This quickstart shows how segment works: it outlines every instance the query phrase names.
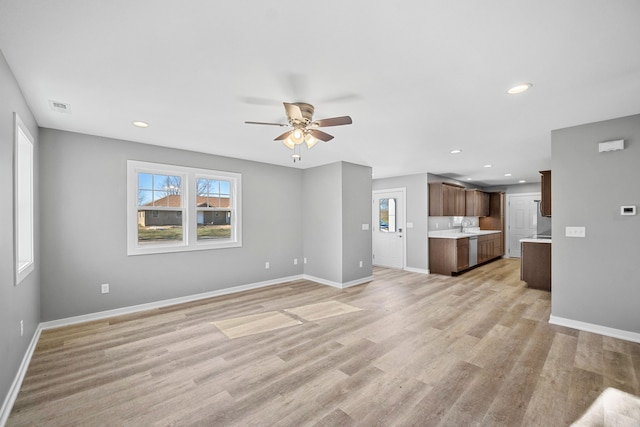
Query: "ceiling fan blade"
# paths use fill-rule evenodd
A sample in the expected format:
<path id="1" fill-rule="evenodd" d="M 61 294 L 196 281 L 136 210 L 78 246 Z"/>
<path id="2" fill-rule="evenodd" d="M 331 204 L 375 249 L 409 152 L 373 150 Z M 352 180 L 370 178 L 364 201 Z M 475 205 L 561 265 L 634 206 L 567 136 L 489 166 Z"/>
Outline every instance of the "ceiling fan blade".
<path id="1" fill-rule="evenodd" d="M 286 139 L 293 131 L 294 130 L 290 130 L 280 135 L 273 140 L 276 141 L 277 141 Z"/>
<path id="2" fill-rule="evenodd" d="M 333 139 L 334 137 L 320 130 L 316 129 L 309 129 L 308 132 L 309 133 L 315 138 L 324 142 L 327 142 Z"/>
<path id="3" fill-rule="evenodd" d="M 301 110 L 299 106 L 295 104 L 289 103 L 284 102 L 285 111 L 288 118 L 294 120 L 303 121 L 303 116 Z"/>
<path id="4" fill-rule="evenodd" d="M 247 124 L 266 125 L 270 125 L 284 127 L 289 126 L 288 124 L 274 123 L 264 122 L 246 121 L 243 123 Z"/>
<path id="5" fill-rule="evenodd" d="M 312 123 L 312 126 L 319 127 L 323 127 L 336 126 L 352 124 L 352 120 L 350 116 L 340 116 L 342 117 L 337 117 L 325 119 L 317 120 Z"/>

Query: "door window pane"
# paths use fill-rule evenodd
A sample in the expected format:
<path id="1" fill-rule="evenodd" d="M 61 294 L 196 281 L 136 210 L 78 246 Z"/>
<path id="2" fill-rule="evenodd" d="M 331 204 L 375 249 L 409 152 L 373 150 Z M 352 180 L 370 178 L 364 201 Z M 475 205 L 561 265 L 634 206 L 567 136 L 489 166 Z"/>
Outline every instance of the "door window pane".
<path id="1" fill-rule="evenodd" d="M 396 202 L 397 202 L 395 198 L 391 198 L 389 199 L 385 198 L 379 200 L 379 230 L 382 232 L 396 232 Z"/>

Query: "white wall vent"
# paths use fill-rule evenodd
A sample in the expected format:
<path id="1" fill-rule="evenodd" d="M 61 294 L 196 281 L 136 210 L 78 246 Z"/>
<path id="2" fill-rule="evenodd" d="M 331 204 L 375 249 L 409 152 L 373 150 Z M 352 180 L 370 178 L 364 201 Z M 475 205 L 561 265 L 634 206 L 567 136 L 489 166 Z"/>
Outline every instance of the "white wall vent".
<path id="1" fill-rule="evenodd" d="M 65 103 L 57 101 L 49 100 L 49 104 L 51 109 L 54 111 L 62 113 L 71 114 L 71 108 L 70 104 Z"/>

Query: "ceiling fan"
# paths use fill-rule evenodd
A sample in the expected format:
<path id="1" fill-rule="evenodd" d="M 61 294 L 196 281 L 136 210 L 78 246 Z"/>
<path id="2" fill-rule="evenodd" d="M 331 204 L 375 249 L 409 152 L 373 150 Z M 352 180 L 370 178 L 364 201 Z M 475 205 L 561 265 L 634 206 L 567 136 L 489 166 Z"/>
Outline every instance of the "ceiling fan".
<path id="1" fill-rule="evenodd" d="M 294 150 L 293 156 L 294 162 L 302 159 L 299 150 L 299 146 L 304 141 L 310 150 L 318 141 L 328 142 L 335 137 L 317 128 L 323 127 L 338 126 L 352 124 L 352 119 L 348 116 L 344 116 L 317 120 L 313 120 L 314 107 L 310 104 L 301 102 L 291 103 L 283 102 L 287 118 L 288 124 L 250 121 L 244 121 L 247 124 L 270 125 L 284 127 L 291 127 L 291 129 L 275 138 L 274 141 L 281 141 L 290 149 Z"/>

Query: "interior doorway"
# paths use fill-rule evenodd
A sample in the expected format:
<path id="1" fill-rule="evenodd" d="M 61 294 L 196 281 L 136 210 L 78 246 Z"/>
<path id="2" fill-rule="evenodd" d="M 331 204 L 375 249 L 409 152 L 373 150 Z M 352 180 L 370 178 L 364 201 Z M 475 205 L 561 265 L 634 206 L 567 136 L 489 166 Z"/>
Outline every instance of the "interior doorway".
<path id="1" fill-rule="evenodd" d="M 541 198 L 540 193 L 523 193 L 507 195 L 507 247 L 506 256 L 518 258 L 521 256 L 520 245 L 520 239 L 528 237 L 537 233 L 537 215 L 538 203 L 535 202 Z"/>
<path id="2" fill-rule="evenodd" d="M 372 245 L 373 249 L 372 260 L 373 265 L 401 269 L 405 268 L 406 239 L 405 236 L 405 195 L 406 191 L 403 187 L 398 189 L 380 190 L 373 191 L 372 204 Z"/>

